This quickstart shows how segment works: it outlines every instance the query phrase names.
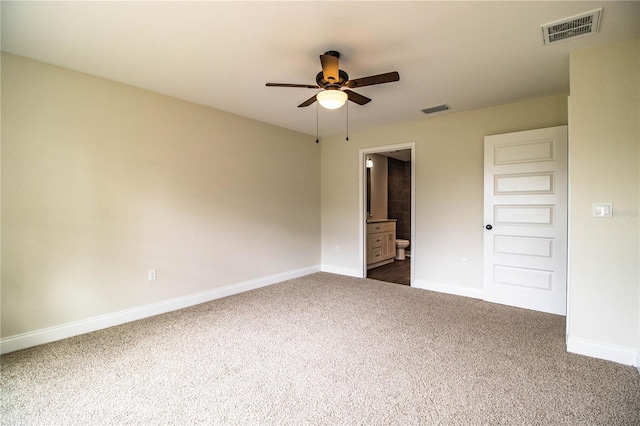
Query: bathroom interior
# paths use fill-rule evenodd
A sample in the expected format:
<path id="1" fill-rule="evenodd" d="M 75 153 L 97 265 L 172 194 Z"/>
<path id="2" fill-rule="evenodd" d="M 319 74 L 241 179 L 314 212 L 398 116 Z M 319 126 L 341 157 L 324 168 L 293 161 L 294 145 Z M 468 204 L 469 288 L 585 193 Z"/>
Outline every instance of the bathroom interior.
<path id="1" fill-rule="evenodd" d="M 367 277 L 372 279 L 406 285 L 411 285 L 411 264 L 410 260 L 411 252 L 411 172 L 411 149 L 406 149 L 368 154 L 365 157 L 366 173 L 366 194 L 367 230 L 366 235 Z"/>

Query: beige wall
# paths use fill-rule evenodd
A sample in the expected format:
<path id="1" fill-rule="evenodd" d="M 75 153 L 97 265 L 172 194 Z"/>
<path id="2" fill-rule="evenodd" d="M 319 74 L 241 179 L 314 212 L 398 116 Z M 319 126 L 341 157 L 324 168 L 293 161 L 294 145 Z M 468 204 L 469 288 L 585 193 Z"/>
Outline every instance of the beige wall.
<path id="1" fill-rule="evenodd" d="M 19 57 L 2 54 L 2 337 L 24 333 L 299 269 L 320 265 L 320 148 L 311 137 L 205 107 Z M 147 281 L 147 269 L 157 268 L 158 281 Z"/>
<path id="2" fill-rule="evenodd" d="M 488 135 L 567 124 L 567 96 L 563 94 L 495 107 L 430 117 L 424 116 L 421 120 L 349 133 L 349 143 L 344 143 L 344 137 L 325 138 L 321 141 L 322 161 L 322 264 L 324 270 L 359 275 L 361 270 L 359 263 L 359 149 L 410 142 L 416 142 L 415 174 L 416 214 L 415 232 L 417 241 L 412 241 L 412 253 L 415 258 L 415 281 L 419 286 L 475 296 L 482 290 L 483 218 L 483 138 Z M 460 265 L 461 258 L 468 258 L 468 267 L 463 269 Z M 334 250 L 336 245 L 340 247 L 339 253 Z"/>
<path id="3" fill-rule="evenodd" d="M 566 124 L 570 125 L 570 248 L 569 341 L 621 348 L 632 355 L 640 346 L 640 48 L 637 40 L 571 54 L 571 112 L 568 118 L 566 95 L 557 95 L 473 111 L 424 117 L 416 121 L 352 132 L 348 144 L 341 135 L 314 143 L 315 138 L 142 90 L 14 56 L 2 54 L 2 338 L 316 265 L 321 261 L 324 270 L 359 275 L 359 149 L 415 141 L 416 242 L 412 240 L 416 285 L 475 296 L 482 293 L 482 238 L 483 139 L 486 135 Z M 614 202 L 614 219 L 592 219 L 591 202 Z M 147 269 L 158 269 L 158 281 L 147 282 Z M 460 268 L 460 258 L 468 258 L 469 268 Z"/>
<path id="4" fill-rule="evenodd" d="M 573 53 L 570 58 L 571 82 L 570 115 L 570 188 L 571 206 L 569 308 L 569 342 L 606 345 L 636 352 L 640 350 L 640 296 L 639 251 L 640 135 L 639 119 L 640 87 L 640 51 L 638 39 L 612 45 Z M 591 210 L 593 202 L 613 202 L 614 217 L 610 219 L 592 218 Z"/>

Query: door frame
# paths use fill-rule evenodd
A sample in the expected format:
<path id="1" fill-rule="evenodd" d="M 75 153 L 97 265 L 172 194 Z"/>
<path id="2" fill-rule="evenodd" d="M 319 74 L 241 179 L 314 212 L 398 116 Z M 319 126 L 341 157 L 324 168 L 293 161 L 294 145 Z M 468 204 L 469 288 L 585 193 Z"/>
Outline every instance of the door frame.
<path id="1" fill-rule="evenodd" d="M 416 243 L 416 201 L 415 197 L 416 189 L 416 160 L 416 146 L 415 141 L 397 144 L 364 148 L 359 150 L 359 252 L 360 278 L 365 278 L 367 273 L 366 254 L 366 189 L 366 166 L 365 168 L 366 155 L 393 151 L 411 149 L 411 207 L 410 211 L 411 221 L 411 237 L 410 244 L 411 248 L 410 265 L 410 269 L 411 275 L 410 280 L 411 286 L 414 286 L 415 271 Z"/>

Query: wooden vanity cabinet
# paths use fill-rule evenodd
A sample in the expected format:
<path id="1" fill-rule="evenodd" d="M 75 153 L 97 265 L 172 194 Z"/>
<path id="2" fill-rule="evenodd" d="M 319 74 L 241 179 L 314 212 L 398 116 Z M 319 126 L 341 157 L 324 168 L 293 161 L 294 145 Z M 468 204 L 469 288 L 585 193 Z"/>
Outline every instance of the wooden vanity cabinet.
<path id="1" fill-rule="evenodd" d="M 395 249 L 396 221 L 386 221 L 382 222 L 367 223 L 367 270 L 390 263 L 394 261 L 396 247 Z"/>

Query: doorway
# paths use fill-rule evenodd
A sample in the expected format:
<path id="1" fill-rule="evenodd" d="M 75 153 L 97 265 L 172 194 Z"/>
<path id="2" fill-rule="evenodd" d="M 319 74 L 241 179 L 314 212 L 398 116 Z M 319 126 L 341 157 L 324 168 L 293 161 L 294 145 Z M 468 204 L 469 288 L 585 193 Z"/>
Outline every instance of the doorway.
<path id="1" fill-rule="evenodd" d="M 415 142 L 359 150 L 360 152 L 360 247 L 361 277 L 407 285 L 412 285 L 414 274 L 414 262 L 416 250 L 415 225 Z M 396 240 L 407 240 L 409 245 L 405 250 L 405 256 L 399 255 L 396 249 Z"/>

